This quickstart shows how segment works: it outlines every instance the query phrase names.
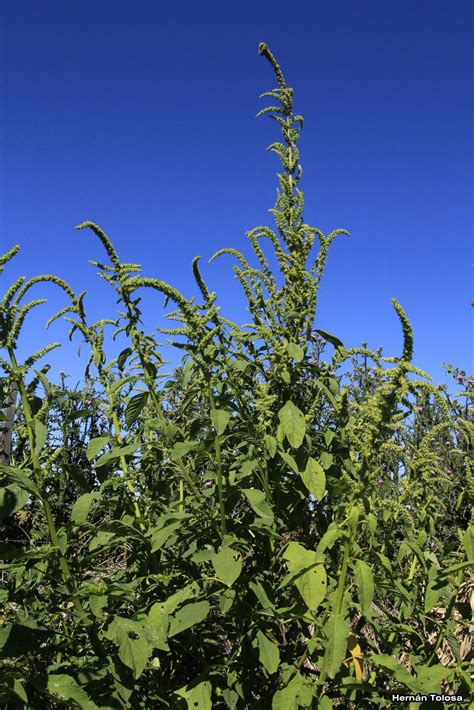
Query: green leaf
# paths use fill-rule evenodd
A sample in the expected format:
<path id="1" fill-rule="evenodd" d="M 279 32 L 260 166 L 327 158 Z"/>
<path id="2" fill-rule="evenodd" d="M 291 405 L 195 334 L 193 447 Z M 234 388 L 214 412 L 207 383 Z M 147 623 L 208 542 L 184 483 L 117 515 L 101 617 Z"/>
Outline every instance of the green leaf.
<path id="1" fill-rule="evenodd" d="M 23 490 L 27 491 L 38 498 L 41 498 L 41 493 L 36 485 L 29 477 L 31 474 L 31 470 L 16 468 L 0 464 L 0 473 L 2 473 L 11 481 L 19 486 Z"/>
<path id="2" fill-rule="evenodd" d="M 128 402 L 125 412 L 125 422 L 128 428 L 139 418 L 140 414 L 147 403 L 149 392 L 142 392 L 131 397 Z"/>
<path id="3" fill-rule="evenodd" d="M 230 418 L 229 413 L 221 409 L 216 409 L 212 408 L 210 412 L 211 421 L 216 431 L 217 435 L 223 434 L 229 422 Z"/>
<path id="4" fill-rule="evenodd" d="M 301 362 L 304 357 L 304 349 L 295 343 L 291 342 L 287 346 L 287 351 L 290 356 L 297 362 Z"/>
<path id="5" fill-rule="evenodd" d="M 333 463 L 333 457 L 331 453 L 324 451 L 322 451 L 320 455 L 321 463 L 324 469 L 329 469 Z"/>
<path id="6" fill-rule="evenodd" d="M 86 519 L 90 509 L 94 501 L 98 499 L 101 495 L 96 491 L 94 492 L 86 493 L 80 496 L 75 502 L 71 511 L 71 520 L 79 524 L 83 523 Z"/>
<path id="7" fill-rule="evenodd" d="M 191 441 L 179 442 L 175 443 L 171 451 L 171 459 L 174 461 L 181 458 L 186 455 L 189 451 L 194 450 L 199 446 L 199 441 Z"/>
<path id="8" fill-rule="evenodd" d="M 266 520 L 270 525 L 273 521 L 274 515 L 271 506 L 267 501 L 264 492 L 260 490 L 252 488 L 247 489 L 242 489 L 242 491 L 246 497 L 250 505 L 256 514 Z"/>
<path id="9" fill-rule="evenodd" d="M 45 443 L 47 436 L 47 428 L 44 423 L 37 419 L 34 419 L 35 446 L 35 453 L 39 454 Z"/>
<path id="10" fill-rule="evenodd" d="M 422 692 L 429 693 L 440 693 L 442 681 L 444 680 L 454 673 L 453 669 L 448 668 L 438 663 L 437 665 L 428 667 L 424 666 L 420 668 L 417 673 L 417 680 Z"/>
<path id="11" fill-rule="evenodd" d="M 208 601 L 202 601 L 200 602 L 193 602 L 185 605 L 178 610 L 171 622 L 168 636 L 172 637 L 193 626 L 203 621 L 208 615 L 210 608 Z"/>
<path id="12" fill-rule="evenodd" d="M 275 438 L 273 436 L 269 435 L 265 435 L 265 443 L 267 450 L 269 453 L 271 458 L 274 458 L 277 448 L 277 442 Z"/>
<path id="13" fill-rule="evenodd" d="M 180 527 L 183 521 L 177 521 L 170 524 L 156 531 L 152 534 L 151 545 L 151 552 L 153 553 L 163 547 L 165 543 L 176 529 Z"/>
<path id="14" fill-rule="evenodd" d="M 1 520 L 10 516 L 25 506 L 29 499 L 30 495 L 28 491 L 22 490 L 18 484 L 11 484 L 0 489 L 0 520 Z"/>
<path id="15" fill-rule="evenodd" d="M 149 610 L 147 618 L 147 622 L 144 627 L 147 638 L 152 648 L 156 648 L 165 651 L 169 651 L 169 647 L 167 643 L 167 639 L 169 626 L 169 614 L 163 609 L 163 605 L 159 603 L 155 603 Z"/>
<path id="16" fill-rule="evenodd" d="M 284 432 L 290 445 L 294 448 L 299 448 L 303 442 L 306 429 L 305 419 L 303 413 L 289 400 L 279 411 L 278 415 Z"/>
<path id="17" fill-rule="evenodd" d="M 463 536 L 463 543 L 467 558 L 469 562 L 474 562 L 474 526 L 470 525 L 466 530 Z"/>
<path id="18" fill-rule="evenodd" d="M 141 445 L 140 441 L 136 443 L 128 445 L 121 447 L 114 447 L 110 452 L 103 454 L 96 462 L 94 467 L 99 468 L 110 462 L 110 461 L 135 452 Z"/>
<path id="19" fill-rule="evenodd" d="M 47 683 L 47 689 L 49 693 L 67 702 L 73 701 L 83 710 L 95 710 L 99 708 L 89 697 L 85 691 L 76 681 L 73 677 L 65 674 L 50 674 Z"/>
<path id="20" fill-rule="evenodd" d="M 338 672 L 346 656 L 347 641 L 349 634 L 349 621 L 340 614 L 333 614 L 329 619 L 324 626 L 324 632 L 326 637 L 325 644 L 325 653 L 324 662 L 327 674 L 329 678 L 334 678 Z"/>
<path id="21" fill-rule="evenodd" d="M 102 448 L 103 449 L 110 441 L 110 436 L 99 436 L 101 437 L 96 437 L 90 440 L 87 447 L 86 456 L 90 462 Z"/>
<path id="22" fill-rule="evenodd" d="M 332 344 L 336 349 L 340 348 L 344 348 L 342 341 L 335 336 L 330 334 L 323 330 L 319 329 L 315 331 L 321 336 L 328 342 Z"/>
<path id="23" fill-rule="evenodd" d="M 272 710 L 297 710 L 301 707 L 308 708 L 313 708 L 314 685 L 307 679 L 298 673 L 292 678 L 285 687 L 275 693 L 272 700 Z"/>
<path id="24" fill-rule="evenodd" d="M 127 347 L 120 353 L 117 359 L 117 363 L 120 370 L 123 370 L 125 363 L 127 359 L 132 353 L 132 349 L 129 347 Z"/>
<path id="25" fill-rule="evenodd" d="M 152 651 L 147 640 L 144 636 L 142 625 L 138 622 L 119 616 L 114 616 L 104 635 L 118 645 L 119 649 L 118 655 L 120 659 L 127 667 L 131 669 L 135 679 L 139 678 L 145 668 Z"/>
<path id="26" fill-rule="evenodd" d="M 291 454 L 281 451 L 280 450 L 279 454 L 282 459 L 286 462 L 295 473 L 299 474 L 299 471 L 298 466 L 294 458 Z"/>
<path id="27" fill-rule="evenodd" d="M 428 577 L 428 582 L 426 587 L 424 605 L 424 611 L 427 613 L 436 606 L 441 598 L 449 589 L 449 580 L 440 575 L 442 571 L 441 569 L 434 566 L 429 568 Z"/>
<path id="28" fill-rule="evenodd" d="M 359 601 L 363 614 L 370 612 L 374 594 L 374 580 L 371 568 L 367 563 L 361 560 L 357 560 L 354 567 L 354 571 L 358 594 Z"/>
<path id="29" fill-rule="evenodd" d="M 31 625 L 25 623 L 23 624 L 5 624 L 0 627 L 0 657 L 17 657 L 36 652 L 40 644 L 44 642 L 53 634 L 52 630 L 37 628 L 32 622 Z"/>
<path id="30" fill-rule="evenodd" d="M 277 644 L 271 640 L 259 630 L 257 634 L 257 642 L 259 653 L 259 661 L 270 675 L 277 672 L 280 661 L 280 657 L 279 648 Z"/>
<path id="31" fill-rule="evenodd" d="M 121 378 L 117 380 L 108 388 L 107 387 L 107 391 L 109 395 L 113 394 L 118 390 L 122 388 L 126 383 L 134 379 L 134 378 L 131 374 L 131 376 Z"/>
<path id="32" fill-rule="evenodd" d="M 317 554 L 313 551 L 308 550 L 298 543 L 293 541 L 288 544 L 284 552 L 283 556 L 287 563 L 287 567 L 294 577 L 294 583 L 302 597 L 309 610 L 314 612 L 324 599 L 326 594 L 327 584 L 327 575 L 324 567 L 319 560 Z"/>
<path id="33" fill-rule="evenodd" d="M 266 591 L 262 584 L 259 581 L 255 582 L 249 581 L 249 587 L 254 593 L 259 601 L 261 605 L 264 609 L 274 609 L 275 607 L 271 600 L 270 600 Z"/>
<path id="34" fill-rule="evenodd" d="M 175 692 L 175 694 L 183 698 L 187 701 L 187 709 L 204 710 L 212 710 L 212 704 L 211 697 L 212 687 L 210 681 L 204 681 L 190 688 L 189 685 L 182 688 Z"/>
<path id="35" fill-rule="evenodd" d="M 242 563 L 236 551 L 229 547 L 224 547 L 216 554 L 212 560 L 212 564 L 216 573 L 217 577 L 225 583 L 230 588 L 240 575 L 242 570 Z"/>
<path id="36" fill-rule="evenodd" d="M 410 674 L 408 670 L 403 666 L 394 658 L 385 654 L 378 654 L 371 657 L 372 662 L 392 672 L 398 681 L 406 686 L 410 690 L 414 692 L 422 692 L 421 686 L 416 678 Z"/>
<path id="37" fill-rule="evenodd" d="M 325 493 L 326 481 L 326 477 L 325 472 L 321 465 L 314 459 L 311 456 L 308 460 L 305 471 L 300 474 L 304 484 L 311 494 L 319 501 L 321 501 Z"/>

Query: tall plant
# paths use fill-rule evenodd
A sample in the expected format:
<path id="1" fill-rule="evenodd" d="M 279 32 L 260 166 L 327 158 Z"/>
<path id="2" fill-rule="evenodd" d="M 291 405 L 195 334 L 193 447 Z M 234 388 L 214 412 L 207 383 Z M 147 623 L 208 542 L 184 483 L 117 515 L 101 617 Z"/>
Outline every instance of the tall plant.
<path id="1" fill-rule="evenodd" d="M 34 373 L 45 394 L 35 407 L 25 379 L 38 354 L 21 366 L 15 361 L 15 338 L 30 306 L 19 306 L 26 289 L 18 281 L 6 292 L 0 310 L 6 375 L 19 386 L 26 438 L 17 433 L 13 465 L 1 465 L 3 513 L 7 518 L 26 507 L 46 520 L 42 535 L 19 545 L 10 540 L 3 546 L 5 583 L 1 593 L 5 608 L 0 637 L 0 658 L 5 670 L 2 693 L 7 703 L 22 702 L 32 707 L 180 707 L 204 708 L 391 707 L 390 690 L 411 694 L 447 691 L 468 695 L 466 571 L 473 557 L 473 535 L 467 515 L 459 516 L 446 544 L 441 540 L 436 498 L 439 485 L 431 473 L 443 465 L 444 451 L 430 445 L 437 434 L 456 430 L 463 441 L 456 459 L 472 487 L 472 410 L 454 418 L 443 393 L 432 386 L 427 375 L 412 365 L 413 332 L 399 301 L 391 299 L 404 336 L 401 356 L 389 359 L 366 348 L 348 348 L 335 336 L 315 326 L 318 293 L 332 239 L 346 230 L 337 229 L 327 236 L 304 222 L 298 142 L 304 119 L 293 113 L 293 94 L 266 43 L 258 49 L 274 71 L 278 87 L 262 95 L 274 103 L 261 111 L 277 123 L 283 138 L 268 147 L 282 162 L 274 214 L 276 230 L 261 225 L 247 233 L 258 267 L 234 249 L 221 249 L 209 261 L 228 253 L 238 261 L 233 267 L 247 301 L 252 322 L 239 326 L 223 316 L 194 258 L 192 268 L 202 301 L 199 305 L 159 278 L 143 276 L 139 265 L 122 263 L 110 240 L 96 224 L 85 222 L 105 248 L 110 263 L 92 262 L 117 293 L 122 309 L 118 317 L 88 325 L 83 294 L 77 297 L 63 281 L 56 279 L 71 301 L 61 313 L 91 348 L 87 373 L 96 368 L 100 411 L 107 421 L 101 432 L 77 429 L 73 469 L 66 439 L 59 454 L 48 436 L 61 397 L 41 370 Z M 138 289 L 152 289 L 177 305 L 170 315 L 179 327 L 162 329 L 185 354 L 179 367 L 160 389 L 162 359 L 155 338 L 143 330 Z M 81 470 L 94 474 L 82 477 L 70 514 L 54 515 L 55 482 Z M 111 324 L 130 341 L 117 359 L 107 360 L 104 331 Z M 432 417 L 411 433 L 409 421 L 432 397 L 436 403 Z M 260 240 L 271 242 L 280 274 L 273 275 Z M 353 362 L 353 379 L 343 386 L 342 364 Z M 73 420 L 89 421 L 90 411 L 75 410 Z M 333 350 L 330 363 L 321 358 L 326 347 Z"/>

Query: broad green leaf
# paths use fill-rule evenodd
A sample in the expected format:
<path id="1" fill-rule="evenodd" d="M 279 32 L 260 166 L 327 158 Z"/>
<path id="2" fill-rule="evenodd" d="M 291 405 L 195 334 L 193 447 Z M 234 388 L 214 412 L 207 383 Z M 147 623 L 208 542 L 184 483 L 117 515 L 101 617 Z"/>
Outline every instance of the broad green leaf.
<path id="1" fill-rule="evenodd" d="M 261 605 L 265 609 L 274 609 L 275 607 L 269 598 L 265 589 L 260 582 L 255 582 L 249 581 L 249 587 L 255 594 Z"/>
<path id="2" fill-rule="evenodd" d="M 44 423 L 39 420 L 35 418 L 34 421 L 35 443 L 35 453 L 39 454 L 45 443 L 47 436 L 47 428 Z"/>
<path id="3" fill-rule="evenodd" d="M 169 626 L 169 615 L 163 608 L 162 604 L 158 603 L 155 603 L 148 612 L 147 618 L 147 622 L 144 626 L 145 633 L 150 644 L 153 649 L 156 648 L 165 651 L 169 651 L 169 647 L 167 643 L 167 639 Z"/>
<path id="4" fill-rule="evenodd" d="M 11 484 L 0 489 L 0 520 L 1 520 L 10 516 L 25 506 L 29 499 L 30 495 L 28 491 L 22 490 L 18 484 Z"/>
<path id="5" fill-rule="evenodd" d="M 174 522 L 156 531 L 152 534 L 151 543 L 151 552 L 153 553 L 161 548 L 176 529 L 180 527 L 183 521 L 177 521 L 179 522 Z"/>
<path id="6" fill-rule="evenodd" d="M 302 361 L 304 356 L 304 349 L 295 343 L 291 342 L 287 346 L 287 351 L 290 356 L 298 363 Z"/>
<path id="7" fill-rule="evenodd" d="M 333 430 L 327 430 L 324 435 L 325 443 L 328 448 L 336 435 L 336 432 Z"/>
<path id="8" fill-rule="evenodd" d="M 210 681 L 204 681 L 192 687 L 186 686 L 174 692 L 175 694 L 183 698 L 187 701 L 187 709 L 204 710 L 212 710 L 212 703 L 211 699 L 212 687 Z"/>
<path id="9" fill-rule="evenodd" d="M 323 330 L 317 328 L 316 332 L 321 336 L 328 342 L 332 344 L 336 349 L 340 348 L 344 348 L 344 346 L 341 340 L 335 336 Z"/>
<path id="10" fill-rule="evenodd" d="M 80 496 L 75 502 L 71 511 L 71 520 L 79 524 L 83 523 L 86 519 L 90 509 L 93 503 L 100 495 L 97 491 L 89 493 L 86 493 Z"/>
<path id="11" fill-rule="evenodd" d="M 135 395 L 130 398 L 126 407 L 125 414 L 125 423 L 129 428 L 139 417 L 148 400 L 148 392 L 143 392 Z"/>
<path id="12" fill-rule="evenodd" d="M 144 635 L 143 629 L 140 623 L 120 616 L 114 616 L 104 635 L 118 645 L 119 649 L 118 655 L 120 659 L 127 667 L 131 669 L 135 679 L 139 678 L 145 668 L 152 651 Z"/>
<path id="13" fill-rule="evenodd" d="M 469 562 L 474 562 L 474 526 L 470 525 L 466 530 L 463 536 L 463 543 L 467 558 Z"/>
<path id="14" fill-rule="evenodd" d="M 131 374 L 131 376 L 124 377 L 117 380 L 107 389 L 107 391 L 109 395 L 113 394 L 118 390 L 122 388 L 126 383 L 134 379 L 134 378 Z"/>
<path id="15" fill-rule="evenodd" d="M 242 563 L 236 551 L 229 547 L 224 547 L 216 554 L 212 560 L 212 564 L 216 573 L 217 577 L 225 583 L 229 588 L 237 580 L 242 570 Z"/>
<path id="16" fill-rule="evenodd" d="M 298 708 L 313 708 L 314 692 L 315 686 L 305 677 L 298 673 L 288 683 L 285 687 L 275 693 L 272 700 L 272 710 L 298 710 Z"/>
<path id="17" fill-rule="evenodd" d="M 128 445 L 121 447 L 115 447 L 109 452 L 102 455 L 95 463 L 95 467 L 98 468 L 106 464 L 110 461 L 130 454 L 135 452 L 141 445 L 140 441 L 136 443 Z"/>
<path id="18" fill-rule="evenodd" d="M 127 359 L 132 353 L 132 349 L 129 347 L 127 347 L 120 353 L 117 359 L 117 363 L 120 370 L 123 370 L 125 363 Z"/>
<path id="19" fill-rule="evenodd" d="M 359 559 L 355 562 L 354 571 L 358 594 L 359 601 L 363 614 L 370 612 L 374 594 L 374 580 L 371 568 L 367 563 Z"/>
<path id="20" fill-rule="evenodd" d="M 257 642 L 259 653 L 259 660 L 269 674 L 277 673 L 280 661 L 280 654 L 278 645 L 259 630 L 257 634 Z"/>
<path id="21" fill-rule="evenodd" d="M 86 456 L 90 462 L 102 448 L 103 449 L 110 441 L 110 436 L 99 436 L 101 437 L 96 437 L 90 440 L 87 447 Z"/>
<path id="22" fill-rule="evenodd" d="M 193 582 L 182 589 L 176 592 L 163 602 L 160 605 L 165 613 L 172 614 L 176 610 L 179 605 L 191 598 L 196 596 L 198 589 L 197 583 Z"/>
<path id="23" fill-rule="evenodd" d="M 273 520 L 273 512 L 271 506 L 267 501 L 264 492 L 260 490 L 252 488 L 247 489 L 242 489 L 242 491 L 246 497 L 255 513 L 263 518 L 268 520 L 270 524 Z"/>
<path id="24" fill-rule="evenodd" d="M 171 454 L 171 459 L 174 461 L 181 458 L 192 450 L 196 449 L 199 445 L 199 441 L 187 441 L 183 442 L 179 442 L 175 443 L 172 449 Z"/>
<path id="25" fill-rule="evenodd" d="M 89 545 L 89 551 L 91 552 L 100 547 L 107 545 L 116 537 L 116 533 L 107 531 L 99 530 L 92 539 Z"/>
<path id="26" fill-rule="evenodd" d="M 332 710 L 333 706 L 332 700 L 326 695 L 324 695 L 319 701 L 318 706 L 318 710 Z"/>
<path id="27" fill-rule="evenodd" d="M 299 448 L 303 442 L 306 429 L 305 418 L 302 412 L 289 400 L 279 411 L 278 415 L 284 432 L 290 445 L 294 448 Z"/>
<path id="28" fill-rule="evenodd" d="M 316 551 L 317 555 L 321 555 L 326 549 L 331 549 L 337 539 L 338 539 L 344 535 L 344 533 L 335 522 L 331 523 L 321 539 L 318 544 Z"/>
<path id="29" fill-rule="evenodd" d="M 286 452 L 280 451 L 279 454 L 281 458 L 285 461 L 296 474 L 299 474 L 299 471 L 298 466 L 293 456 L 290 454 Z"/>
<path id="30" fill-rule="evenodd" d="M 304 484 L 311 494 L 319 501 L 321 501 L 325 493 L 326 479 L 325 471 L 319 463 L 311 457 L 308 460 L 305 471 L 300 474 Z"/>
<path id="31" fill-rule="evenodd" d="M 230 418 L 230 414 L 222 409 L 211 409 L 210 413 L 211 421 L 216 431 L 217 435 L 223 434 L 229 422 Z"/>
<path id="32" fill-rule="evenodd" d="M 324 469 L 329 469 L 333 463 L 333 457 L 331 453 L 325 451 L 321 451 L 320 457 L 321 463 Z"/>
<path id="33" fill-rule="evenodd" d="M 267 450 L 269 453 L 271 458 L 274 458 L 277 448 L 277 442 L 275 438 L 273 436 L 269 435 L 265 435 L 265 443 Z"/>
<path id="34" fill-rule="evenodd" d="M 439 575 L 442 570 L 433 566 L 429 569 L 428 580 L 425 593 L 424 610 L 427 613 L 436 606 L 441 598 L 449 589 L 449 580 Z"/>
<path id="35" fill-rule="evenodd" d="M 28 477 L 31 475 L 31 471 L 24 469 L 16 468 L 1 464 L 0 465 L 0 473 L 2 473 L 11 481 L 19 486 L 22 490 L 27 491 L 36 497 L 41 499 L 41 494 L 36 484 Z"/>
<path id="36" fill-rule="evenodd" d="M 168 637 L 172 637 L 193 626 L 203 621 L 207 616 L 211 607 L 207 601 L 200 601 L 187 604 L 179 609 L 171 620 Z"/>
<path id="37" fill-rule="evenodd" d="M 288 544 L 283 555 L 287 562 L 287 566 L 290 572 L 295 576 L 294 583 L 310 611 L 314 612 L 324 599 L 326 594 L 327 584 L 327 575 L 324 566 L 319 562 L 317 554 L 313 551 L 308 550 L 298 543 L 293 541 Z"/>
<path id="38" fill-rule="evenodd" d="M 53 633 L 52 630 L 37 628 L 32 624 L 31 626 L 26 622 L 23 624 L 6 624 L 0 625 L 0 657 L 16 657 L 36 652 L 41 643 L 46 642 Z"/>
<path id="39" fill-rule="evenodd" d="M 338 672 L 346 656 L 347 641 L 349 634 L 349 621 L 340 614 L 332 614 L 324 626 L 324 632 L 326 637 L 325 644 L 325 653 L 324 662 L 327 674 L 329 678 L 334 678 Z"/>
<path id="40" fill-rule="evenodd" d="M 430 667 L 422 666 L 418 671 L 417 676 L 417 680 L 422 691 L 426 693 L 440 693 L 442 681 L 444 680 L 454 673 L 454 670 L 439 664 Z"/>
<path id="41" fill-rule="evenodd" d="M 98 706 L 90 699 L 86 692 L 76 681 L 73 677 L 65 674 L 49 674 L 47 684 L 47 689 L 49 693 L 67 702 L 74 701 L 83 710 L 98 710 Z"/>
<path id="42" fill-rule="evenodd" d="M 410 690 L 414 692 L 422 692 L 421 686 L 417 679 L 409 673 L 410 672 L 394 658 L 385 654 L 378 654 L 371 657 L 371 662 L 384 668 L 392 672 L 398 681 L 406 686 Z"/>

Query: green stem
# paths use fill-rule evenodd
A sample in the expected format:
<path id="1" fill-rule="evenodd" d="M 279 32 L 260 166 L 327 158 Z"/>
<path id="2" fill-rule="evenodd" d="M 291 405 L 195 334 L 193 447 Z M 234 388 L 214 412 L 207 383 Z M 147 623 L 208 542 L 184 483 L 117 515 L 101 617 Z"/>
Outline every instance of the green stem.
<path id="1" fill-rule="evenodd" d="M 18 376 L 17 380 L 27 429 L 31 458 L 34 470 L 35 481 L 41 495 L 41 499 L 46 519 L 49 534 L 52 543 L 57 552 L 61 571 L 67 588 L 71 595 L 74 606 L 79 617 L 86 627 L 93 648 L 100 657 L 105 657 L 105 653 L 99 641 L 93 624 L 86 613 L 77 594 L 75 582 L 66 558 L 60 548 L 59 539 L 50 504 L 43 489 L 44 479 L 44 473 L 38 455 L 35 450 L 36 438 L 34 427 L 34 419 L 28 401 L 26 389 L 22 378 Z M 8 349 L 11 364 L 14 372 L 18 373 L 18 365 L 13 349 Z"/>

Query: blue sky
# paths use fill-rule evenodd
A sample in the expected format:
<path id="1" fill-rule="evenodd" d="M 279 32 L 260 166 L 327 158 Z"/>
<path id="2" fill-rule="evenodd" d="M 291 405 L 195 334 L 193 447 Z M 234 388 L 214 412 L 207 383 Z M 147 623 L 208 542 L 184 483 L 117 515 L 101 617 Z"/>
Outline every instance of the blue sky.
<path id="1" fill-rule="evenodd" d="M 264 149 L 279 136 L 275 122 L 254 116 L 266 103 L 257 96 L 276 85 L 270 65 L 258 55 L 258 42 L 266 40 L 281 65 L 288 84 L 294 87 L 294 109 L 306 118 L 300 145 L 306 222 L 326 232 L 343 227 L 353 235 L 333 241 L 315 325 L 338 336 L 348 348 L 367 340 L 371 349 L 384 344 L 384 355 L 401 354 L 401 328 L 389 300 L 395 296 L 406 310 L 416 333 L 414 363 L 431 374 L 436 382 L 445 382 L 442 361 L 473 371 L 472 134 L 472 3 L 459 0 L 298 2 L 181 1 L 155 2 L 23 0 L 1 4 L 0 215 L 0 252 L 19 242 L 22 250 L 1 276 L 0 293 L 20 274 L 54 273 L 66 279 L 76 291 L 87 290 L 86 304 L 91 319 L 115 316 L 115 297 L 87 260 L 104 260 L 103 249 L 92 233 L 72 228 L 87 219 L 95 222 L 110 236 L 122 260 L 142 263 L 145 275 L 165 279 L 188 297 L 198 294 L 190 271 L 193 256 L 202 255 L 202 271 L 211 289 L 218 293 L 222 314 L 241 323 L 248 321 L 243 294 L 233 277 L 231 256 L 207 265 L 207 259 L 221 247 L 233 247 L 252 257 L 245 232 L 260 224 L 274 225 L 271 213 L 276 196 L 278 159 Z M 66 302 L 53 286 L 43 286 L 30 293 L 51 300 L 27 321 L 21 342 L 21 358 L 52 340 L 66 341 L 66 328 L 58 322 L 46 334 L 43 322 Z M 78 379 L 85 361 L 77 359 L 78 339 L 48 356 L 53 381 L 63 369 Z M 162 297 L 143 291 L 143 310 L 147 331 L 164 324 Z"/>

